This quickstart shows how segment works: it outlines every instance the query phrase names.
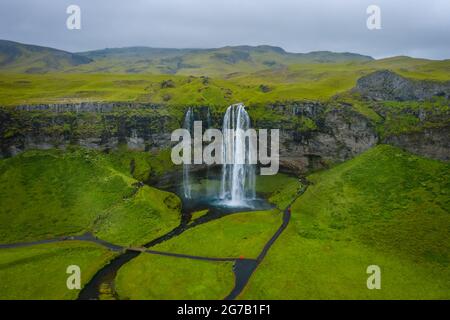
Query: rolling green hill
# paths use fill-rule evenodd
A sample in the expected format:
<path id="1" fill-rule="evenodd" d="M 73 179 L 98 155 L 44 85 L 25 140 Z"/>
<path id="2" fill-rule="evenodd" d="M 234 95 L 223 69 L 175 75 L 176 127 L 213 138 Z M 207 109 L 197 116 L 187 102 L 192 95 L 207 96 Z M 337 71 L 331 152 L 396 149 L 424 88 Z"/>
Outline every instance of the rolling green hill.
<path id="1" fill-rule="evenodd" d="M 372 61 L 371 57 L 350 53 L 318 52 L 304 53 L 288 53 L 281 48 L 270 46 L 236 46 L 213 49 L 164 49 L 140 47 L 102 50 L 83 53 L 78 53 L 95 61 L 91 65 L 69 69 L 70 72 L 83 72 L 146 73 L 191 75 L 220 76 L 236 73 L 245 73 L 268 69 L 276 70 L 293 64 L 304 63 L 334 63 L 354 61 Z"/>
<path id="2" fill-rule="evenodd" d="M 274 245 L 251 279 L 241 298 L 246 299 L 448 299 L 450 279 L 449 233 L 450 223 L 449 180 L 450 168 L 448 163 L 431 160 L 416 156 L 387 145 L 379 145 L 355 158 L 326 171 L 313 174 L 309 177 L 311 184 L 303 195 L 297 199 L 292 208 L 292 217 L 289 226 Z M 368 290 L 366 286 L 367 275 L 366 268 L 370 265 L 378 265 L 381 269 L 381 290 Z"/>
<path id="3" fill-rule="evenodd" d="M 293 64 L 306 63 L 333 63 L 370 61 L 374 58 L 352 53 L 336 53 L 327 51 L 304 53 L 288 53 L 281 48 L 270 46 L 238 46 L 213 49 L 181 49 L 138 47 L 106 49 L 77 53 L 70 53 L 54 49 L 1 40 L 0 45 L 0 71 L 22 73 L 43 73 L 57 71 L 75 73 L 140 73 L 221 76 L 235 73 L 252 72 L 268 69 L 281 69 Z"/>
<path id="4" fill-rule="evenodd" d="M 23 44 L 15 42 L 3 40 L 0 40 L 0 71 L 5 72 L 28 73 L 45 73 L 64 69 L 92 62 L 92 60 L 86 57 L 60 50 L 45 47 Z"/>
<path id="5" fill-rule="evenodd" d="M 134 158 L 138 166 L 148 154 L 113 154 L 105 155 L 98 152 L 81 148 L 69 151 L 51 150 L 26 152 L 16 157 L 0 160 L 0 243 L 9 243 L 38 240 L 70 235 L 81 234 L 89 231 L 106 240 L 125 245 L 140 245 L 174 228 L 179 222 L 180 201 L 175 195 L 147 186 L 139 186 L 134 178 L 129 173 L 130 160 Z"/>

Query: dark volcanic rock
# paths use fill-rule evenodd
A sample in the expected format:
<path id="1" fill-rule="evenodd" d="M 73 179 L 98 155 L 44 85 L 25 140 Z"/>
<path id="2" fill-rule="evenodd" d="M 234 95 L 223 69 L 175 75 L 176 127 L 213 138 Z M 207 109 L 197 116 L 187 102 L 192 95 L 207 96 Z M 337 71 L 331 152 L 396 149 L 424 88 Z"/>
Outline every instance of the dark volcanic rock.
<path id="1" fill-rule="evenodd" d="M 20 152 L 31 149 L 63 148 L 72 144 L 100 150 L 113 149 L 122 144 L 133 150 L 151 150 L 164 148 L 170 145 L 170 134 L 172 130 L 180 127 L 180 121 L 175 117 L 160 113 L 159 105 L 99 103 L 84 103 L 80 104 L 70 104 L 21 106 L 14 109 L 0 108 L 0 157 L 12 156 Z"/>
<path id="2" fill-rule="evenodd" d="M 14 109 L 0 107 L 0 157 L 8 157 L 29 149 L 65 148 L 70 145 L 78 145 L 101 150 L 115 149 L 121 144 L 133 150 L 159 150 L 171 147 L 170 135 L 173 130 L 181 127 L 183 122 L 183 110 L 168 113 L 167 106 L 132 103 L 84 103 L 72 104 L 21 106 Z M 375 123 L 355 110 L 351 104 L 339 103 L 323 103 L 311 101 L 301 102 L 280 103 L 264 106 L 265 110 L 248 107 L 249 113 L 256 112 L 252 121 L 255 129 L 280 129 L 280 164 L 285 169 L 303 173 L 314 169 L 323 168 L 333 163 L 347 160 L 365 151 L 379 142 L 392 144 L 420 155 L 443 160 L 449 160 L 450 146 L 448 140 L 449 128 L 426 127 L 412 133 L 392 134 L 379 138 L 377 132 Z M 204 121 L 204 127 L 222 128 L 223 112 L 199 106 L 193 108 L 195 119 Z M 432 110 L 405 110 L 410 116 L 429 122 L 435 118 Z M 379 109 L 373 108 L 383 118 L 389 116 L 380 104 Z"/>
<path id="3" fill-rule="evenodd" d="M 412 80 L 401 76 L 388 70 L 383 70 L 381 71 L 377 71 L 361 78 L 357 82 L 356 86 L 353 90 L 366 98 L 374 100 L 396 100 L 400 101 L 411 100 L 428 100 L 433 97 L 440 96 L 450 98 L 450 82 L 441 82 L 425 80 Z"/>
<path id="4" fill-rule="evenodd" d="M 450 160 L 450 125 L 445 127 L 433 128 L 428 128 L 418 132 L 412 132 L 389 136 L 382 141 L 385 143 L 390 144 L 404 149 L 412 153 L 440 160 Z"/>

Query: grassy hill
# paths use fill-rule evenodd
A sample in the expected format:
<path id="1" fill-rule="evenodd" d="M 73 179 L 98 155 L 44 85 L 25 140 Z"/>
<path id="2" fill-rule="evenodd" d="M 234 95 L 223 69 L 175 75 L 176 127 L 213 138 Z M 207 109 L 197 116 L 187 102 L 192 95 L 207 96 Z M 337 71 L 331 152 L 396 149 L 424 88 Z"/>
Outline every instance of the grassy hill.
<path id="1" fill-rule="evenodd" d="M 57 71 L 61 72 L 80 73 L 139 73 L 221 76 L 236 73 L 246 73 L 269 69 L 280 69 L 293 64 L 306 63 L 334 63 L 372 61 L 371 57 L 350 53 L 319 52 L 301 53 L 289 53 L 280 48 L 271 46 L 238 46 L 213 49 L 181 49 L 138 47 L 106 49 L 77 53 L 70 53 L 54 49 L 0 40 L 0 71 L 22 73 L 44 73 Z"/>
<path id="2" fill-rule="evenodd" d="M 65 152 L 60 150 L 30 151 L 13 158 L 0 160 L 0 243 L 10 243 L 45 239 L 83 233 L 89 231 L 108 241 L 125 245 L 141 245 L 177 226 L 179 222 L 180 201 L 175 195 L 146 186 L 139 187 L 136 180 L 129 174 L 130 160 L 135 159 L 137 166 L 146 161 L 138 158 L 149 154 L 114 154 L 104 155 L 96 151 L 80 149 Z"/>
<path id="3" fill-rule="evenodd" d="M 332 169 L 311 175 L 309 179 L 312 183 L 292 207 L 292 219 L 286 231 L 275 244 L 252 278 L 241 298 L 250 299 L 448 299 L 450 290 L 450 255 L 450 205 L 449 198 L 450 165 L 446 163 L 417 157 L 390 146 L 380 145 L 355 158 Z M 368 290 L 366 286 L 366 268 L 372 264 L 379 265 L 382 271 L 382 290 Z"/>
<path id="4" fill-rule="evenodd" d="M 65 51 L 39 46 L 23 44 L 15 42 L 3 40 L 0 40 L 0 71 L 4 72 L 27 73 L 45 73 L 64 69 L 92 62 L 92 60 L 86 57 Z"/>
<path id="5" fill-rule="evenodd" d="M 111 260 L 116 254 L 99 245 L 81 241 L 59 242 L 58 243 L 35 245 L 30 247 L 26 247 L 9 249 L 1 249 L 0 254 L 0 300 L 28 299 L 33 300 L 49 300 L 76 299 L 79 292 L 78 290 L 68 290 L 66 286 L 66 282 L 68 275 L 66 272 L 67 267 L 71 265 L 78 265 L 81 270 L 81 286 L 83 287 L 94 275 L 97 271 Z"/>
<path id="6" fill-rule="evenodd" d="M 101 73 L 105 72 L 122 73 L 141 73 L 172 74 L 204 76 L 221 76 L 236 73 L 248 73 L 268 69 L 276 70 L 293 64 L 304 63 L 334 63 L 354 61 L 372 61 L 371 57 L 350 53 L 318 52 L 304 53 L 289 53 L 278 47 L 268 46 L 236 46 L 213 49 L 165 49 L 138 47 L 132 48 L 107 49 L 79 54 L 95 61 L 89 65 L 70 69 L 69 72 L 78 72 Z"/>

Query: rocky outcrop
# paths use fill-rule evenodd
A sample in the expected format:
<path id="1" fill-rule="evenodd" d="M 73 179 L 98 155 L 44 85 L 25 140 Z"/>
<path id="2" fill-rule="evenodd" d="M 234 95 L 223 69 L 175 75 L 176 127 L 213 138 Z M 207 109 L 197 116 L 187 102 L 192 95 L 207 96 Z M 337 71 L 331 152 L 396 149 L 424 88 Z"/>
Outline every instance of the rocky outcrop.
<path id="1" fill-rule="evenodd" d="M 424 155 L 430 158 L 448 161 L 450 158 L 450 125 L 445 127 L 429 128 L 416 132 L 411 132 L 388 136 L 387 138 L 383 139 L 383 142 L 389 144 L 402 148 L 412 153 L 420 155 Z"/>
<path id="2" fill-rule="evenodd" d="M 450 82 L 441 82 L 425 80 L 414 80 L 406 78 L 388 70 L 380 70 L 358 79 L 354 92 L 360 93 L 363 97 L 374 100 L 395 100 L 399 101 L 412 100 L 428 100 L 434 97 L 443 97 L 450 98 Z"/>
<path id="3" fill-rule="evenodd" d="M 256 122 L 256 127 L 265 128 L 280 128 L 280 162 L 283 167 L 300 172 L 326 167 L 331 163 L 344 161 L 351 158 L 375 145 L 378 140 L 374 125 L 366 118 L 353 110 L 350 106 L 339 104 L 333 106 L 314 102 L 304 102 L 284 105 L 280 104 L 267 107 L 268 113 L 274 115 L 270 118 L 277 119 L 281 114 L 286 118 L 279 120 L 261 120 Z"/>
<path id="4" fill-rule="evenodd" d="M 95 149 L 104 150 L 117 148 L 120 144 L 127 145 L 129 149 L 138 150 L 151 150 L 164 148 L 170 140 L 170 131 L 181 126 L 177 118 L 167 115 L 160 106 L 156 105 L 97 103 L 85 103 L 80 104 L 22 106 L 12 109 L 0 108 L 0 156 L 5 157 L 12 156 L 20 152 L 31 149 L 65 148 L 69 145 L 79 145 Z"/>

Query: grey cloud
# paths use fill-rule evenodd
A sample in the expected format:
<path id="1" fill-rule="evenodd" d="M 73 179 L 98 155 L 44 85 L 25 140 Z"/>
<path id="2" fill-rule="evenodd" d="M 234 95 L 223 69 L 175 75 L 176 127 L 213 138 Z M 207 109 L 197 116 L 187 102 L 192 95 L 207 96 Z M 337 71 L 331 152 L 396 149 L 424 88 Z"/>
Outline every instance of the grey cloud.
<path id="1" fill-rule="evenodd" d="M 203 48 L 245 44 L 253 45 L 264 44 L 276 45 L 293 52 L 303 52 L 319 50 L 350 51 L 380 57 L 403 55 L 440 59 L 450 58 L 450 1 L 446 0 L 344 0 L 307 1 L 293 0 L 137 0 L 132 1 L 106 0 L 2 0 L 0 4 L 0 38 L 54 47 L 71 51 L 82 51 L 109 47 L 142 46 L 165 47 L 198 47 Z M 69 4 L 78 4 L 82 11 L 82 30 L 72 31 L 65 29 L 66 9 Z M 366 28 L 366 7 L 371 4 L 380 5 L 382 12 L 382 30 L 370 31 Z"/>

